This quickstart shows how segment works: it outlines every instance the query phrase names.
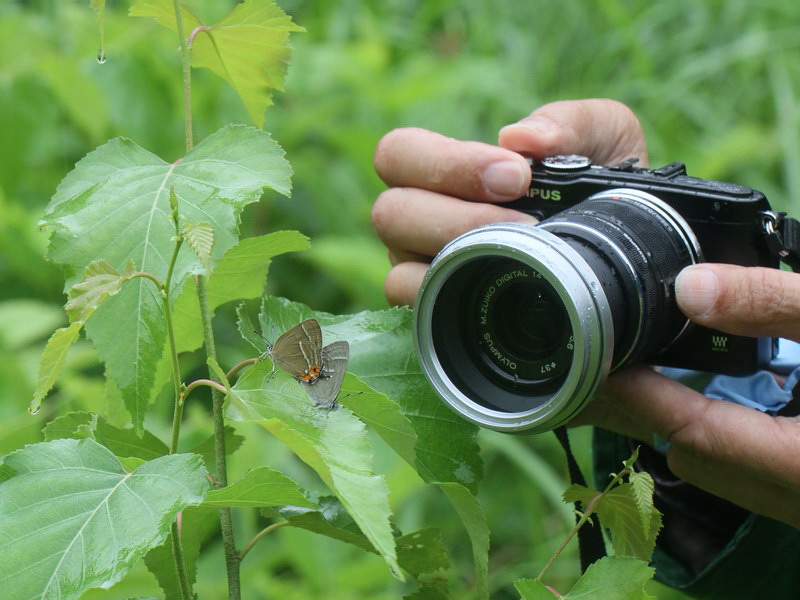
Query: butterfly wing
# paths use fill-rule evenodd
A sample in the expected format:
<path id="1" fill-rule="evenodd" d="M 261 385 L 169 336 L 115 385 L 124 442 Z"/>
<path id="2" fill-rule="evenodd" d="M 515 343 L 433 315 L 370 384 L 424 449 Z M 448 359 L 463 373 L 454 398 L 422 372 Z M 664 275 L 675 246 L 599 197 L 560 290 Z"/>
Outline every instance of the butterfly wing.
<path id="1" fill-rule="evenodd" d="M 313 401 L 315 406 L 330 409 L 334 407 L 342 385 L 349 361 L 349 343 L 345 341 L 336 341 L 322 348 L 322 368 L 321 375 L 315 380 L 304 384 L 304 388 Z"/>
<path id="2" fill-rule="evenodd" d="M 322 333 L 318 321 L 314 319 L 308 319 L 294 326 L 279 337 L 270 350 L 270 356 L 277 365 L 295 378 L 313 380 L 319 376 L 322 366 Z"/>

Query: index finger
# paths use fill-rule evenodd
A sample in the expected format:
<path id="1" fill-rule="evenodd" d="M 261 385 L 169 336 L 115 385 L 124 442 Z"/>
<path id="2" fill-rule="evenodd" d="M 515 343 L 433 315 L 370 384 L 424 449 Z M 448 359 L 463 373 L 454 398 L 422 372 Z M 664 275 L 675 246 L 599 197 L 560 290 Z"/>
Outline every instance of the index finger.
<path id="1" fill-rule="evenodd" d="M 493 202 L 516 199 L 526 193 L 530 183 L 531 169 L 525 158 L 513 151 L 478 142 L 461 141 L 419 128 L 402 128 L 391 131 L 382 138 L 375 151 L 374 164 L 378 174 L 388 186 L 418 188 L 469 200 Z"/>

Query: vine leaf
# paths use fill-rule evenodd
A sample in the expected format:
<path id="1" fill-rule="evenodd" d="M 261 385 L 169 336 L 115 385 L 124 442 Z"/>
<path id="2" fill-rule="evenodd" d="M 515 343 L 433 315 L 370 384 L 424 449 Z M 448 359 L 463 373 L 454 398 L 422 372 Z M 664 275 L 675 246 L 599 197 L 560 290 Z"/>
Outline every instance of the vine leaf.
<path id="1" fill-rule="evenodd" d="M 654 570 L 644 561 L 628 557 L 604 557 L 592 564 L 576 583 L 568 594 L 560 597 L 564 600 L 657 600 L 645 591 L 645 586 L 653 578 Z M 517 580 L 515 586 L 523 600 L 553 600 L 557 597 L 538 580 L 533 579 Z"/>
<path id="2" fill-rule="evenodd" d="M 257 201 L 266 187 L 289 195 L 291 170 L 280 148 L 267 133 L 251 127 L 233 125 L 222 129 L 203 140 L 181 160 L 170 164 L 126 139 L 114 139 L 86 156 L 62 181 L 46 211 L 41 225 L 52 232 L 48 257 L 64 266 L 69 278 L 67 289 L 75 283 L 74 276 L 95 259 L 104 259 L 113 269 L 122 270 L 131 261 L 141 270 L 164 282 L 175 242 L 170 203 L 171 189 L 178 200 L 183 218 L 192 223 L 211 223 L 215 235 L 211 266 L 238 242 L 238 218 L 245 205 Z M 102 304 L 86 324 L 87 334 L 95 346 L 109 376 L 118 385 L 138 434 L 143 430 L 144 415 L 153 390 L 157 365 L 163 355 L 166 339 L 160 293 L 152 282 L 137 277 Z M 188 248 L 178 253 L 173 272 L 171 301 L 191 274 L 205 271 L 201 262 Z"/>
<path id="3" fill-rule="evenodd" d="M 257 422 L 281 441 L 313 469 L 347 509 L 363 533 L 384 559 L 394 575 L 402 580 L 390 523 L 389 489 L 383 477 L 375 473 L 374 458 L 365 426 L 345 406 L 328 412 L 314 408 L 297 381 L 281 370 L 275 371 L 269 361 L 265 359 L 252 366 L 237 382 L 228 396 L 228 418 Z M 343 393 L 349 393 L 345 384 Z"/>
<path id="4" fill-rule="evenodd" d="M 125 273 L 121 274 L 106 261 L 101 259 L 90 263 L 86 268 L 82 281 L 69 289 L 68 300 L 65 309 L 72 322 L 69 326 L 56 330 L 47 343 L 41 357 L 33 399 L 29 410 L 33 413 L 38 412 L 42 402 L 55 383 L 63 367 L 69 349 L 77 340 L 84 324 L 105 299 L 118 293 L 124 282 L 129 280 L 133 274 L 133 265 L 130 261 L 125 269 Z"/>
<path id="5" fill-rule="evenodd" d="M 281 473 L 265 466 L 261 466 L 248 471 L 240 480 L 220 489 L 209 491 L 202 505 L 203 508 L 210 507 L 214 508 L 229 507 L 263 507 L 289 505 L 308 507 L 315 506 L 299 489 L 295 482 Z"/>
<path id="6" fill-rule="evenodd" d="M 229 83 L 240 97 L 254 123 L 261 128 L 263 124 L 265 110 L 272 102 L 272 89 L 282 90 L 291 51 L 288 41 L 289 33 L 305 31 L 285 14 L 273 0 L 245 0 L 214 25 L 204 25 L 194 13 L 184 7 L 182 14 L 186 31 L 192 31 L 191 41 L 192 66 L 207 68 Z M 161 24 L 173 30 L 177 30 L 172 0 L 139 0 L 129 9 L 132 16 L 153 17 Z"/>
<path id="7" fill-rule="evenodd" d="M 2 468 L 14 474 L 0 485 L 0 551 L 3 557 L 3 568 L 0 574 L 0 597 L 9 600 L 35 598 L 77 599 L 86 589 L 108 587 L 120 579 L 149 550 L 164 541 L 178 512 L 201 502 L 209 485 L 201 459 L 196 455 L 176 454 L 145 462 L 132 472 L 126 472 L 119 460 L 107 449 L 91 439 L 63 439 L 28 446 L 7 456 Z"/>

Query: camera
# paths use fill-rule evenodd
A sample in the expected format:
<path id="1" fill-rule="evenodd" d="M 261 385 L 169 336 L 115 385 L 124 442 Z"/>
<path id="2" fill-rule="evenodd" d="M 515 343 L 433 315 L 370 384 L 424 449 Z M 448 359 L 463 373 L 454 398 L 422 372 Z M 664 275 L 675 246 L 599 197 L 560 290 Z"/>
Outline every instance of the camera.
<path id="1" fill-rule="evenodd" d="M 506 205 L 540 219 L 537 226 L 503 222 L 473 229 L 450 242 L 433 260 L 416 299 L 414 331 L 415 343 L 422 370 L 440 398 L 465 419 L 484 427 L 507 432 L 539 433 L 568 423 L 587 403 L 608 374 L 633 362 L 736 375 L 748 374 L 767 366 L 776 352 L 777 339 L 735 336 L 691 323 L 676 306 L 674 281 L 683 268 L 702 261 L 779 268 L 779 256 L 769 242 L 781 213 L 774 213 L 764 195 L 745 186 L 690 177 L 681 162 L 654 169 L 636 168 L 636 158 L 609 167 L 594 165 L 584 156 L 559 155 L 532 165 L 532 182 L 527 195 Z"/>

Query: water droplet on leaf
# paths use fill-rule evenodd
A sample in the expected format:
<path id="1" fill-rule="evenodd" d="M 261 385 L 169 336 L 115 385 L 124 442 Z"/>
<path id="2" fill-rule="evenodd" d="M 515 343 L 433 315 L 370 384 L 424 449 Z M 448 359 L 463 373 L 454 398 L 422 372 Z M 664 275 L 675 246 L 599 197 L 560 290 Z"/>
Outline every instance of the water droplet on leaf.
<path id="1" fill-rule="evenodd" d="M 100 48 L 97 53 L 97 62 L 100 64 L 104 64 L 107 59 L 104 48 Z"/>

